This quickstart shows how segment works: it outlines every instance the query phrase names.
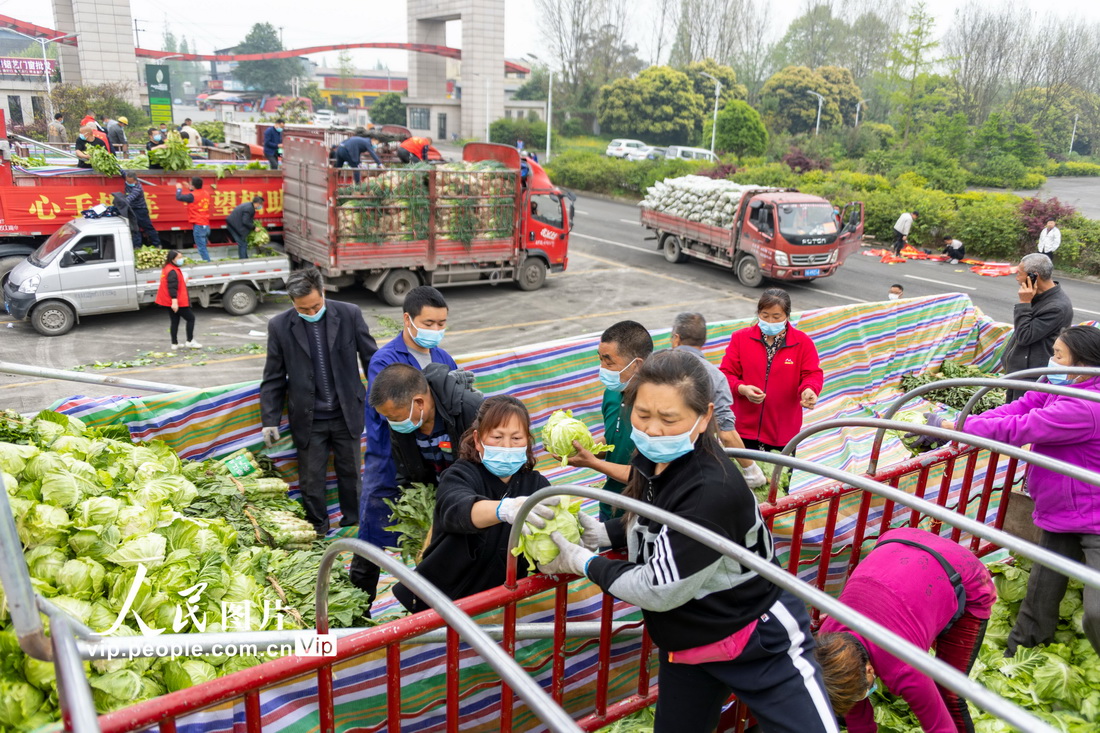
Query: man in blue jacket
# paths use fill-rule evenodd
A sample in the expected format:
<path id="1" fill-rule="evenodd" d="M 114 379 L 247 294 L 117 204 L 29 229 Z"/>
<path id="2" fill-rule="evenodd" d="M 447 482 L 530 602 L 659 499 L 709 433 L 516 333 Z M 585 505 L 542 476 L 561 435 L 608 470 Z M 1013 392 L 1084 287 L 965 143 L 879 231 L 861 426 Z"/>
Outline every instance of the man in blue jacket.
<path id="1" fill-rule="evenodd" d="M 458 369 L 454 359 L 438 346 L 443 338 L 448 315 L 447 303 L 439 291 L 431 286 L 419 286 L 408 292 L 403 305 L 403 329 L 400 335 L 381 347 L 371 360 L 368 373 L 368 390 L 380 372 L 393 363 L 405 364 L 422 370 L 431 363 L 443 364 L 450 370 Z M 383 500 L 397 498 L 399 494 L 395 463 L 393 458 L 389 423 L 369 403 L 365 409 L 367 443 L 364 464 L 360 502 L 359 538 L 379 547 L 397 546 L 397 534 L 385 530 L 392 512 Z M 353 582 L 363 574 L 355 572 L 357 565 L 370 565 L 364 561 L 352 565 Z M 377 570 L 370 574 L 373 582 L 355 583 L 360 586 L 377 584 Z"/>
<path id="2" fill-rule="evenodd" d="M 272 170 L 278 169 L 282 143 L 284 120 L 280 118 L 276 120 L 274 126 L 267 128 L 264 133 L 264 137 L 263 152 L 269 163 Z"/>
<path id="3" fill-rule="evenodd" d="M 377 165 L 381 166 L 382 162 L 375 150 L 368 131 L 362 128 L 358 128 L 353 135 L 338 146 L 336 151 L 335 168 L 342 168 L 346 166 L 355 169 L 353 176 L 355 184 L 360 182 L 360 174 L 358 170 L 360 165 L 362 155 L 367 152 Z"/>

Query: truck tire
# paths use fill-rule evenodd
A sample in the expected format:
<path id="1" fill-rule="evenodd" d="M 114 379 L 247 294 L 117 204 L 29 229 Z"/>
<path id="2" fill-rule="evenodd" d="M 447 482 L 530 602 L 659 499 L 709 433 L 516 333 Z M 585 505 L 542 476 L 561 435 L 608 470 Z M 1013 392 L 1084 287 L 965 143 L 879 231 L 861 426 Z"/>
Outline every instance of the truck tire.
<path id="1" fill-rule="evenodd" d="M 221 301 L 224 310 L 231 315 L 236 316 L 246 315 L 255 311 L 259 301 L 257 293 L 250 285 L 243 283 L 237 283 L 230 286 L 224 293 Z"/>
<path id="2" fill-rule="evenodd" d="M 525 291 L 534 291 L 539 289 L 544 285 L 547 275 L 547 267 L 545 261 L 538 257 L 529 257 L 524 260 L 519 269 L 516 282 L 520 290 Z"/>
<path id="3" fill-rule="evenodd" d="M 0 293 L 8 278 L 9 273 L 21 262 L 27 257 L 7 257 L 0 259 Z"/>
<path id="4" fill-rule="evenodd" d="M 405 269 L 398 269 L 390 272 L 384 280 L 378 293 L 385 303 L 391 306 L 398 307 L 403 305 L 405 297 L 409 291 L 421 284 L 415 274 Z"/>
<path id="5" fill-rule="evenodd" d="M 666 261 L 676 264 L 685 262 L 688 258 L 683 252 L 681 240 L 676 235 L 670 234 L 666 234 L 663 240 L 662 248 Z"/>
<path id="6" fill-rule="evenodd" d="M 77 324 L 74 309 L 63 301 L 54 300 L 37 304 L 31 312 L 30 319 L 33 327 L 40 334 L 46 336 L 60 336 L 70 331 Z"/>
<path id="7" fill-rule="evenodd" d="M 739 280 L 742 284 L 748 287 L 759 287 L 763 282 L 764 278 L 756 259 L 750 255 L 746 255 L 739 260 L 737 266 L 736 273 Z"/>

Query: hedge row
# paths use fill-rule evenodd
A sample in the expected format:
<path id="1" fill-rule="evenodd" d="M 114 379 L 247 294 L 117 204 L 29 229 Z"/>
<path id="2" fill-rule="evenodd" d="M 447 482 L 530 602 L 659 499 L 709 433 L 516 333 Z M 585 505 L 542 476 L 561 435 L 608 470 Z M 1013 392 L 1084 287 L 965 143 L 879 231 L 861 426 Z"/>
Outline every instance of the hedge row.
<path id="1" fill-rule="evenodd" d="M 697 173 L 709 167 L 705 162 L 674 159 L 634 161 L 612 158 L 593 152 L 570 151 L 553 157 L 546 167 L 548 174 L 557 186 L 604 194 L 641 198 L 646 188 L 661 180 Z"/>

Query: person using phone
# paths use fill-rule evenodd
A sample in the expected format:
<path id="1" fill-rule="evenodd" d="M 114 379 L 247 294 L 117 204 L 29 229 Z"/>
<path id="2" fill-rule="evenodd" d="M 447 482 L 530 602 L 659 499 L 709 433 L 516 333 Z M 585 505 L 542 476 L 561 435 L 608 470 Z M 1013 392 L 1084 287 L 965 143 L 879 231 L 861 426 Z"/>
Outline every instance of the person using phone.
<path id="1" fill-rule="evenodd" d="M 1014 306 L 1013 324 L 1014 330 L 1002 358 L 1002 366 L 1005 373 L 1046 366 L 1053 354 L 1054 343 L 1059 334 L 1073 322 L 1073 307 L 1068 296 L 1053 278 L 1053 264 L 1045 254 L 1033 253 L 1023 257 L 1017 268 L 1016 278 L 1019 302 Z M 1009 390 L 1006 399 L 1010 402 L 1022 396 L 1022 392 Z"/>

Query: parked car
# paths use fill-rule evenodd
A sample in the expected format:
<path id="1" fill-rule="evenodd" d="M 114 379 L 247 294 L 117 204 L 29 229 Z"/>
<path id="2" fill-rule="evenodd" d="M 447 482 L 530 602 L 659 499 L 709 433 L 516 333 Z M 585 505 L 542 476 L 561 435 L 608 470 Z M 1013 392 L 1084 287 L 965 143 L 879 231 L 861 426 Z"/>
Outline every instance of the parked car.
<path id="1" fill-rule="evenodd" d="M 336 114 L 331 110 L 323 109 L 315 112 L 313 116 L 313 121 L 315 125 L 330 126 L 336 123 Z"/>
<path id="2" fill-rule="evenodd" d="M 676 146 L 667 147 L 666 158 L 676 158 L 688 160 L 701 160 L 716 163 L 720 162 L 718 157 L 713 153 L 708 150 L 700 148 Z"/>
<path id="3" fill-rule="evenodd" d="M 625 158 L 628 152 L 632 150 L 636 150 L 648 147 L 644 142 L 638 140 L 626 139 L 615 139 L 610 142 L 605 151 L 605 156 L 614 157 Z"/>
<path id="4" fill-rule="evenodd" d="M 633 161 L 664 159 L 666 156 L 666 148 L 654 146 L 644 146 L 646 147 L 636 149 L 634 148 L 630 149 L 624 157 L 628 160 Z"/>

